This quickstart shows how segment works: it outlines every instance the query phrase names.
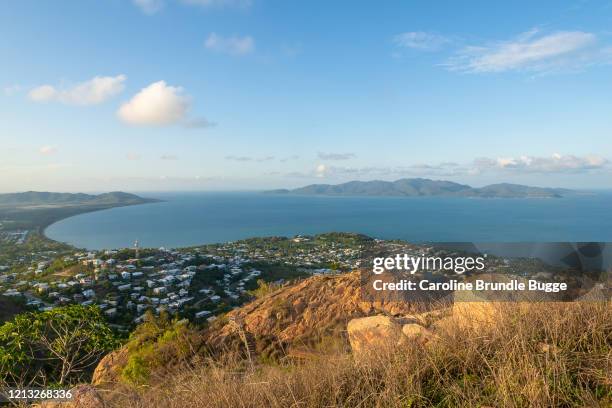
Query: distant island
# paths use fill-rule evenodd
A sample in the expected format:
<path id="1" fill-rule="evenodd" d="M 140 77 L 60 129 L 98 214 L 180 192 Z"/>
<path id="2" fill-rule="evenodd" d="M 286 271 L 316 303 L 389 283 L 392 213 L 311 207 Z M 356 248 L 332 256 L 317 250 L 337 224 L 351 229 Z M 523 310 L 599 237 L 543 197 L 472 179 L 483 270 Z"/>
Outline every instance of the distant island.
<path id="1" fill-rule="evenodd" d="M 324 184 L 314 184 L 295 189 L 282 189 L 265 191 L 270 194 L 321 195 L 332 196 L 402 196 L 407 197 L 430 196 L 477 197 L 486 198 L 557 198 L 576 193 L 572 190 L 557 188 L 545 188 L 506 183 L 493 184 L 479 188 L 444 180 L 435 180 L 419 178 L 407 178 L 394 181 L 383 181 L 379 180 L 367 181 L 352 181 L 336 185 Z"/>

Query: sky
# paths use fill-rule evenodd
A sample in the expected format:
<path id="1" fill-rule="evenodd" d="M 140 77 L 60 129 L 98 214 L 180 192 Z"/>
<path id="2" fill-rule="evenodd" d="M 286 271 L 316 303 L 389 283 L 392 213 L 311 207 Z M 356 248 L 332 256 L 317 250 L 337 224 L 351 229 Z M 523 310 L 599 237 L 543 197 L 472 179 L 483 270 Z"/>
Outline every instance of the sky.
<path id="1" fill-rule="evenodd" d="M 595 189 L 612 187 L 612 1 L 390 1 L 156 0 L 67 0 L 61 1 L 7 0 L 0 3 L 0 192 L 31 191 L 143 191 L 256 190 L 348 181 L 416 177 L 451 180 L 476 186 L 504 182 L 542 186 Z"/>

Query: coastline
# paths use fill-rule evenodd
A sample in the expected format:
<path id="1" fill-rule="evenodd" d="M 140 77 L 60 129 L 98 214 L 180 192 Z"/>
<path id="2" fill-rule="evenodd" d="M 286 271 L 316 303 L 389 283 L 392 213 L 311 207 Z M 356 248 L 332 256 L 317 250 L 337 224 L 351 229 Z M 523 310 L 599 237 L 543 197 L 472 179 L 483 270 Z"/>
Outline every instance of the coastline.
<path id="1" fill-rule="evenodd" d="M 83 214 L 123 207 L 136 206 L 163 202 L 163 200 L 155 199 L 144 199 L 148 201 L 133 203 L 125 203 L 113 205 L 76 206 L 73 207 L 75 211 L 67 214 L 63 214 L 44 223 L 38 226 L 38 231 L 43 238 L 53 242 L 59 242 L 49 237 L 46 233 L 47 229 L 54 224 L 63 220 Z M 62 243 L 76 249 L 73 245 L 63 242 Z M 69 207 L 62 207 L 62 209 L 71 208 Z"/>

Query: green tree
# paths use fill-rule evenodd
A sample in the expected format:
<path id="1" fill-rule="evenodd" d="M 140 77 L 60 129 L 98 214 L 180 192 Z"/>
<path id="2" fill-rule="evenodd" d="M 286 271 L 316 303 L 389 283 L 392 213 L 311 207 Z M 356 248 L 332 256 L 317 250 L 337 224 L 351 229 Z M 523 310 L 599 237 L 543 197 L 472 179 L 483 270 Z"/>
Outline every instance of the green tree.
<path id="1" fill-rule="evenodd" d="M 38 385 L 43 386 L 52 384 L 67 385 L 87 379 L 102 356 L 119 345 L 119 341 L 104 319 L 99 309 L 94 306 L 68 306 L 44 312 L 32 312 L 21 314 L 0 327 L 0 381 L 7 385 Z"/>

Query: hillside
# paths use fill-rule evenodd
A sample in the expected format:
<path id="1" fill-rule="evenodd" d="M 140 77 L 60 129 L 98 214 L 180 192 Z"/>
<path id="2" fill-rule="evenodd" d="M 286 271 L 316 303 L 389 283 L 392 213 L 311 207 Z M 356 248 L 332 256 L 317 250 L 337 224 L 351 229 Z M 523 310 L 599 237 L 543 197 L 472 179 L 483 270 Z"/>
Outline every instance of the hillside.
<path id="1" fill-rule="evenodd" d="M 227 406 L 382 407 L 406 406 L 410 407 L 455 406 L 562 407 L 608 406 L 612 400 L 612 385 L 609 368 L 612 310 L 606 302 L 524 304 L 475 302 L 466 301 L 440 305 L 441 309 L 419 313 L 413 305 L 388 302 L 367 302 L 362 300 L 358 273 L 311 278 L 266 294 L 241 308 L 234 310 L 204 330 L 189 328 L 179 322 L 172 324 L 151 321 L 133 335 L 128 345 L 106 357 L 98 366 L 93 383 L 99 389 L 103 389 L 107 407 L 223 407 Z"/>
<path id="2" fill-rule="evenodd" d="M 281 194 L 316 195 L 351 196 L 402 196 L 406 197 L 431 196 L 481 197 L 486 198 L 558 198 L 573 193 L 571 190 L 552 188 L 544 188 L 505 183 L 489 185 L 481 188 L 475 188 L 470 186 L 449 181 L 415 178 L 411 179 L 400 179 L 392 182 L 379 180 L 369 181 L 352 181 L 336 185 L 324 184 L 315 184 L 291 190 L 285 189 L 268 191 L 268 193 Z"/>
<path id="3" fill-rule="evenodd" d="M 133 194 L 121 192 L 112 192 L 95 195 L 80 193 L 67 193 L 45 192 L 28 191 L 28 192 L 0 194 L 0 206 L 9 207 L 57 206 L 92 205 L 123 205 L 138 204 L 157 201 L 151 199 L 143 198 Z"/>
<path id="4" fill-rule="evenodd" d="M 330 276 L 314 276 L 291 285 L 283 287 L 263 295 L 242 307 L 234 310 L 216 321 L 209 327 L 190 338 L 190 348 L 197 350 L 197 355 L 204 356 L 210 353 L 217 355 L 229 352 L 246 352 L 244 344 L 236 329 L 236 323 L 240 325 L 248 338 L 254 354 L 265 360 L 277 361 L 317 348 L 322 344 L 334 345 L 342 348 L 348 344 L 345 331 L 347 323 L 352 319 L 381 313 L 396 316 L 409 315 L 417 310 L 416 306 L 407 303 L 363 301 L 361 294 L 360 273 L 353 273 Z M 122 370 L 129 362 L 125 348 L 104 359 L 98 367 L 94 376 L 94 384 L 110 383 L 118 381 Z M 155 362 L 162 373 L 179 360 L 173 353 L 168 353 L 169 361 L 161 361 Z"/>
<path id="5" fill-rule="evenodd" d="M 35 230 L 42 231 L 49 225 L 64 218 L 83 213 L 117 207 L 159 202 L 161 200 L 141 197 L 133 194 L 122 192 L 112 192 L 95 195 L 80 193 L 30 192 L 0 194 L 0 230 Z"/>

